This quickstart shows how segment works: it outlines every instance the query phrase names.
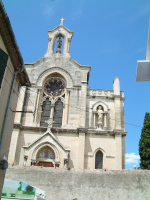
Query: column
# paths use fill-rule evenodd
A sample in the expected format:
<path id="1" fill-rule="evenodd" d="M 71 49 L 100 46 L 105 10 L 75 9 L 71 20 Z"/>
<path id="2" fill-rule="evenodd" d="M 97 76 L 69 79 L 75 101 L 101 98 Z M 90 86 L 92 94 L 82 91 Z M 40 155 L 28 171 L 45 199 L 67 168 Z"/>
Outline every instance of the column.
<path id="1" fill-rule="evenodd" d="M 107 128 L 107 112 L 105 112 L 104 115 L 104 128 Z"/>

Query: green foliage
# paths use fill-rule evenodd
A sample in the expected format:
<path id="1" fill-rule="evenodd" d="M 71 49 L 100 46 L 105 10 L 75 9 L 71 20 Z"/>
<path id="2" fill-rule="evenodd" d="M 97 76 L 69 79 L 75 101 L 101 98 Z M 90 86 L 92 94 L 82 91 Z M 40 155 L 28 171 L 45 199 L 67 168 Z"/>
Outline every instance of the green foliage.
<path id="1" fill-rule="evenodd" d="M 141 138 L 139 142 L 139 149 L 140 161 L 140 165 L 141 169 L 149 169 L 150 171 L 150 113 L 148 113 L 146 112 L 145 116 L 144 123 L 141 134 Z"/>
<path id="2" fill-rule="evenodd" d="M 27 184 L 26 190 L 28 193 L 28 195 L 31 191 L 32 193 L 34 189 L 32 186 L 28 185 Z"/>

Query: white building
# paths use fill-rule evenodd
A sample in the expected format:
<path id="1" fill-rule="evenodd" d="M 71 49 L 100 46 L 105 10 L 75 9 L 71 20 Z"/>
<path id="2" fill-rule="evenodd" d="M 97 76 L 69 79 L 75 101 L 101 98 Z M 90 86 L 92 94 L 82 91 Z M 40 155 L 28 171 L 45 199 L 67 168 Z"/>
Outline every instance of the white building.
<path id="1" fill-rule="evenodd" d="M 30 84 L 26 71 L 23 67 L 23 60 L 16 41 L 10 22 L 4 7 L 2 1 L 0 0 L 0 197 L 3 185 L 5 175 L 5 171 L 8 165 L 7 160 L 8 156 L 11 137 L 13 126 L 14 121 L 15 113 L 19 91 L 20 86 L 30 85 Z"/>
<path id="2" fill-rule="evenodd" d="M 31 87 L 22 87 L 18 101 L 17 110 L 24 112 L 16 113 L 14 128 L 12 136 L 9 158 L 9 163 L 13 165 L 27 165 L 25 166 L 35 165 L 49 167 L 69 168 L 92 169 L 100 169 L 117 170 L 125 168 L 125 138 L 126 134 L 124 124 L 124 92 L 120 91 L 120 81 L 117 76 L 113 82 L 113 90 L 90 89 L 88 83 L 91 67 L 86 65 L 81 65 L 70 56 L 70 48 L 73 32 L 67 29 L 63 24 L 63 19 L 61 19 L 61 24 L 54 29 L 48 32 L 48 49 L 44 57 L 33 63 L 29 63 L 25 64 L 26 69 L 31 83 Z M 50 122 L 50 117 L 52 121 Z M 55 48 L 56 41 L 57 43 Z"/>

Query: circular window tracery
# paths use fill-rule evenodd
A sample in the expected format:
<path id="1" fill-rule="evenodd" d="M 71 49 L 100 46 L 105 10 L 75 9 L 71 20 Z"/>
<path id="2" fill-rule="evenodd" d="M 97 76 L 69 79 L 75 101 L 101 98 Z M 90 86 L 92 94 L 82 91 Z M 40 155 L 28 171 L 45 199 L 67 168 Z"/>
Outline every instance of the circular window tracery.
<path id="1" fill-rule="evenodd" d="M 50 77 L 49 80 L 48 78 L 44 84 L 44 94 L 47 96 L 53 97 L 65 95 L 64 94 L 66 86 L 65 81 L 60 77 Z"/>

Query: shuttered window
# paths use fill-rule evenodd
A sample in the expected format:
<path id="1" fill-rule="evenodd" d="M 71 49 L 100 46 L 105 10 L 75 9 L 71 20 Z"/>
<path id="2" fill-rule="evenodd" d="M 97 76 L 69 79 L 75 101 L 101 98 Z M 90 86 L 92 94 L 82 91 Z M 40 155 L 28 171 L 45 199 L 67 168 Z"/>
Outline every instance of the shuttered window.
<path id="1" fill-rule="evenodd" d="M 1 86 L 4 74 L 7 63 L 8 57 L 8 56 L 0 47 L 0 89 L 1 87 Z"/>

